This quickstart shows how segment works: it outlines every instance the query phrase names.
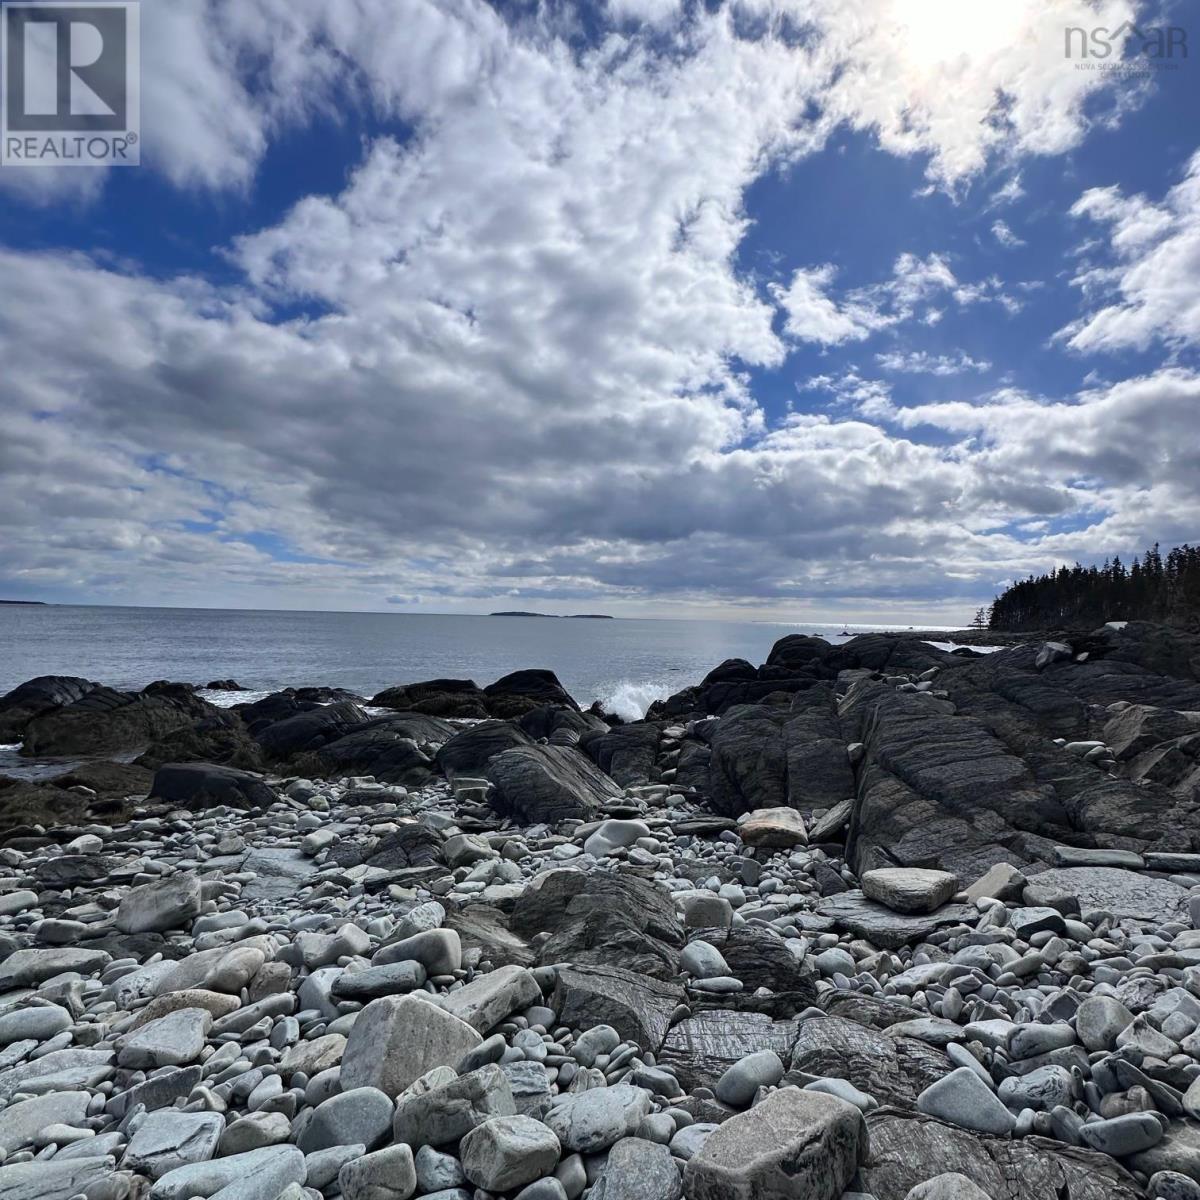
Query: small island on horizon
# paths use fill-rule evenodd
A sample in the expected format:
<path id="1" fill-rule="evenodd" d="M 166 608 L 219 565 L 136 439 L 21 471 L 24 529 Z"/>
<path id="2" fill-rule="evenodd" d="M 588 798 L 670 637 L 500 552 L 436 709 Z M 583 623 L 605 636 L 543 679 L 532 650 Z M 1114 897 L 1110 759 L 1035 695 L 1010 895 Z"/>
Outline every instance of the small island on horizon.
<path id="1" fill-rule="evenodd" d="M 39 606 L 45 606 L 47 602 L 24 600 L 0 599 L 0 605 L 16 605 Z"/>
<path id="2" fill-rule="evenodd" d="M 530 617 L 554 619 L 599 619 L 610 620 L 615 619 L 612 615 L 606 614 L 551 614 L 517 610 L 491 612 L 488 616 L 513 617 Z"/>

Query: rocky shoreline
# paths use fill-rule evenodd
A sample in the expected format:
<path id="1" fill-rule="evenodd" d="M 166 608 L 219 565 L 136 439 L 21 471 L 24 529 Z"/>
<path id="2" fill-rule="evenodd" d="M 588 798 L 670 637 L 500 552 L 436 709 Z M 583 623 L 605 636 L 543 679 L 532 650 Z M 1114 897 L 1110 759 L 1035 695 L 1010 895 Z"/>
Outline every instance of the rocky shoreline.
<path id="1" fill-rule="evenodd" d="M 371 698 L 303 688 L 220 710 L 183 683 L 158 683 L 134 694 L 63 676 L 31 680 L 0 700 L 0 740 L 29 757 L 87 760 L 51 781 L 0 780 L 0 1200 L 411 1200 L 759 1200 L 1200 1200 L 1200 638 L 1133 622 L 990 653 L 942 652 L 914 635 L 865 635 L 838 646 L 798 634 L 782 639 L 760 667 L 734 659 L 629 725 L 581 710 L 549 671 L 520 671 L 488 686 L 450 679 L 396 687 Z"/>

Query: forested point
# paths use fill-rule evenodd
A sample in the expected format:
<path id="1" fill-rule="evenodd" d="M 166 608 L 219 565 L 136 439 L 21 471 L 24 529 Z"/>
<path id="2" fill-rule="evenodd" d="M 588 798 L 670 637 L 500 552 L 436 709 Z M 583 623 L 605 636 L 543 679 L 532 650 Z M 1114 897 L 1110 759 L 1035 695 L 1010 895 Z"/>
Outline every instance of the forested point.
<path id="1" fill-rule="evenodd" d="M 1147 620 L 1200 628 L 1200 546 L 1182 545 L 1162 556 L 1158 543 L 1127 567 L 1116 555 L 1101 566 L 1085 567 L 1078 563 L 1015 583 L 995 599 L 990 616 L 990 628 L 1003 631 L 1043 630 L 1074 626 L 1094 627 L 1112 620 Z"/>

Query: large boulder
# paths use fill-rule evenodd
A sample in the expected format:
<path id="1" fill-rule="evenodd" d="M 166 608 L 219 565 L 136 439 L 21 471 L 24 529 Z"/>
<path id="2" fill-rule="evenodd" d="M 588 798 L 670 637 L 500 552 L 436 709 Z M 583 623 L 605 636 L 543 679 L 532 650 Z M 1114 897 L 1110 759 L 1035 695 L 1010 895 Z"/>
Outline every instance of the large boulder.
<path id="1" fill-rule="evenodd" d="M 494 785 L 488 800 L 500 813 L 515 816 L 524 824 L 555 823 L 568 819 L 588 819 L 607 801 L 623 795 L 616 783 L 576 750 L 566 747 L 543 745 L 514 747 L 494 757 L 487 766 L 487 778 Z"/>
<path id="2" fill-rule="evenodd" d="M 932 1177 L 952 1172 L 964 1175 L 979 1185 L 986 1195 L 1011 1200 L 1048 1200 L 1053 1197 L 1068 1197 L 1072 1200 L 1140 1200 L 1145 1194 L 1124 1168 L 1107 1155 L 1039 1137 L 1003 1138 L 979 1134 L 921 1115 L 885 1107 L 867 1116 L 873 1157 L 860 1168 L 863 1188 L 878 1200 L 905 1200 L 912 1188 Z"/>
<path id="3" fill-rule="evenodd" d="M 657 981 L 617 967 L 582 966 L 564 967 L 557 972 L 555 988 L 550 1005 L 557 1014 L 560 1023 L 572 1028 L 589 1029 L 599 1025 L 611 1025 L 624 1040 L 635 1042 L 644 1052 L 657 1053 L 667 1033 L 673 1013 L 685 998 L 684 990 L 676 984 Z"/>
<path id="4" fill-rule="evenodd" d="M 953 1066 L 942 1051 L 915 1038 L 894 1036 L 841 1017 L 831 1015 L 800 1020 L 791 1049 L 791 1069 L 809 1076 L 844 1079 L 881 1102 L 913 1107 L 920 1093 L 949 1073 Z"/>
<path id="5" fill-rule="evenodd" d="M 149 793 L 154 774 L 141 765 L 101 760 L 83 762 L 60 775 L 54 776 L 51 781 L 58 788 L 84 787 L 103 799 L 143 798 Z"/>
<path id="6" fill-rule="evenodd" d="M 803 998 L 806 1003 L 816 1003 L 816 987 L 811 967 L 792 952 L 783 939 L 770 929 L 748 923 L 743 925 L 726 928 L 699 928 L 690 931 L 691 940 L 703 941 L 716 948 L 728 966 L 730 975 L 742 981 L 747 992 L 763 986 L 773 991 L 792 993 L 796 999 Z"/>
<path id="7" fill-rule="evenodd" d="M 116 928 L 123 933 L 158 932 L 188 926 L 200 914 L 202 905 L 200 878 L 191 872 L 180 872 L 174 875 L 131 889 L 122 896 L 116 915 Z"/>
<path id="8" fill-rule="evenodd" d="M 488 717 L 487 697 L 473 680 L 447 679 L 436 679 L 393 687 L 377 694 L 371 701 L 371 706 L 394 709 L 398 711 L 422 713 L 441 717 L 479 719 Z"/>
<path id="9" fill-rule="evenodd" d="M 32 833 L 34 826 L 49 826 L 71 824 L 81 821 L 93 806 L 88 797 L 51 783 L 41 784 L 22 779 L 0 776 L 0 837 L 26 832 Z"/>
<path id="10" fill-rule="evenodd" d="M 858 1108 L 832 1095 L 783 1087 L 749 1110 L 726 1121 L 707 1138 L 698 1153 L 689 1160 L 684 1173 L 684 1188 L 689 1200 L 838 1200 L 869 1152 L 869 1139 L 863 1117 Z"/>
<path id="11" fill-rule="evenodd" d="M 314 753 L 330 743 L 334 742 L 367 723 L 370 719 L 360 706 L 350 701 L 314 706 L 272 722 L 257 730 L 249 714 L 243 714 L 263 751 L 270 758 L 276 760 L 284 759 L 303 753 Z"/>
<path id="12" fill-rule="evenodd" d="M 728 1069 L 751 1054 L 764 1049 L 774 1051 L 784 1063 L 789 1062 L 799 1023 L 794 1017 L 775 1019 L 766 1013 L 737 1011 L 732 1009 L 706 1009 L 698 1012 L 670 1027 L 658 1061 L 673 1069 L 683 1086 L 689 1090 L 699 1087 L 712 1088 Z"/>
<path id="13" fill-rule="evenodd" d="M 258 771 L 264 768 L 264 757 L 260 746 L 251 736 L 242 719 L 236 711 L 219 709 L 190 725 L 176 729 L 153 741 L 135 761 L 140 767 L 155 770 L 163 764 L 195 761 L 221 764 L 243 770 Z"/>
<path id="14" fill-rule="evenodd" d="M 660 739 L 660 729 L 652 723 L 640 722 L 586 734 L 581 740 L 581 746 L 597 765 L 623 787 L 643 785 L 657 778 L 656 765 Z"/>
<path id="15" fill-rule="evenodd" d="M 540 706 L 551 705 L 578 710 L 578 706 L 574 699 L 568 694 L 552 671 L 544 669 L 526 669 L 511 673 L 484 688 L 489 710 L 496 717 L 518 717 Z"/>
<path id="16" fill-rule="evenodd" d="M 439 768 L 449 779 L 456 775 L 474 776 L 482 774 L 491 760 L 504 751 L 517 747 L 532 745 L 532 739 L 510 721 L 486 720 L 455 733 L 437 750 L 436 761 Z"/>
<path id="17" fill-rule="evenodd" d="M 315 754 L 325 773 L 334 776 L 357 775 L 372 775 L 379 781 L 419 788 L 431 778 L 434 759 L 421 746 L 413 735 L 415 731 L 402 717 L 371 720 L 349 733 L 321 747 Z"/>
<path id="18" fill-rule="evenodd" d="M 565 868 L 542 873 L 532 879 L 517 902 L 509 921 L 511 930 L 528 940 L 540 933 L 551 933 L 541 950 L 542 963 L 571 962 L 621 967 L 652 978 L 670 978 L 678 972 L 678 956 L 685 940 L 671 895 L 657 883 L 630 875 L 613 875 Z"/>
<path id="19" fill-rule="evenodd" d="M 80 677 L 52 676 L 41 676 L 22 683 L 0 698 L 0 744 L 16 743 L 23 739 L 25 728 L 31 719 L 42 714 L 71 705 L 100 685 Z"/>
<path id="20" fill-rule="evenodd" d="M 259 777 L 230 767 L 207 763 L 165 764 L 156 771 L 150 796 L 194 812 L 221 805 L 241 809 L 257 807 L 267 808 L 276 801 L 275 793 Z"/>
<path id="21" fill-rule="evenodd" d="M 340 1079 L 343 1090 L 366 1087 L 377 1088 L 392 1097 L 397 1096 L 428 1071 L 437 1066 L 455 1066 L 470 1051 L 482 1042 L 480 1034 L 468 1024 L 428 1000 L 409 995 L 383 997 L 372 1001 L 361 1011 L 350 1033 L 342 1059 Z"/>

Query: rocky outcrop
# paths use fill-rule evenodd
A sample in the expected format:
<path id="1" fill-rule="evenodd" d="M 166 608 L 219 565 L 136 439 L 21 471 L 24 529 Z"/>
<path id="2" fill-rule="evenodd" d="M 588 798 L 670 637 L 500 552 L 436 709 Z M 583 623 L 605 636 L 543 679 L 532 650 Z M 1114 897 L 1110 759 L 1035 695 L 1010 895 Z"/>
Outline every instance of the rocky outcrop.
<path id="1" fill-rule="evenodd" d="M 543 963 L 570 962 L 617 966 L 649 977 L 668 979 L 678 973 L 678 957 L 685 938 L 669 893 L 654 882 L 631 875 L 613 876 L 565 868 L 543 874 L 519 897 L 510 920 L 510 928 L 528 940 L 546 932 L 550 934 L 540 950 Z"/>
<path id="2" fill-rule="evenodd" d="M 326 705 L 317 705 L 258 727 L 263 714 L 242 713 L 267 758 L 277 761 L 306 753 L 314 753 L 355 731 L 368 723 L 369 717 L 356 703 L 345 701 Z"/>
<path id="3" fill-rule="evenodd" d="M 578 705 L 562 686 L 557 677 L 552 671 L 541 669 L 527 669 L 511 673 L 484 688 L 489 710 L 493 716 L 505 718 L 518 717 L 536 708 L 549 705 L 578 710 Z"/>
<path id="4" fill-rule="evenodd" d="M 371 706 L 390 708 L 400 711 L 423 713 L 440 717 L 481 719 L 490 715 L 485 694 L 473 680 L 437 679 L 389 688 L 377 694 L 371 701 Z"/>
<path id="5" fill-rule="evenodd" d="M 103 755 L 136 749 L 213 714 L 216 710 L 183 685 L 168 685 L 139 693 L 121 692 L 105 687 L 95 687 L 73 702 L 31 718 L 25 726 L 23 752 L 26 756 L 50 756 Z"/>
<path id="6" fill-rule="evenodd" d="M 601 769 L 623 787 L 647 784 L 658 776 L 657 766 L 661 737 L 660 729 L 652 723 L 637 723 L 587 734 L 581 740 L 581 747 Z"/>
<path id="7" fill-rule="evenodd" d="M 0 699 L 0 743 L 6 744 L 22 742 L 28 722 L 35 717 L 66 707 L 78 701 L 100 685 L 82 678 L 62 676 L 41 676 L 19 685 Z"/>
<path id="8" fill-rule="evenodd" d="M 734 707 L 723 714 L 711 736 L 707 795 L 717 812 L 732 816 L 758 809 L 784 807 L 805 808 L 829 807 L 853 795 L 854 783 L 831 687 L 816 685 L 796 696 L 787 709 L 763 705 Z"/>
<path id="9" fill-rule="evenodd" d="M 987 1195 L 1010 1200 L 1047 1200 L 1052 1197 L 1068 1197 L 1072 1200 L 1139 1200 L 1144 1194 L 1130 1174 L 1104 1155 L 1040 1138 L 1013 1140 L 974 1134 L 923 1116 L 885 1109 L 867 1117 L 873 1155 L 862 1171 L 863 1183 L 878 1200 L 904 1200 L 918 1183 L 944 1173 L 957 1172 L 977 1183 Z"/>
<path id="10" fill-rule="evenodd" d="M 570 748 L 545 745 L 514 747 L 494 757 L 488 764 L 486 776 L 493 786 L 489 801 L 499 812 L 516 815 L 529 825 L 542 822 L 553 824 L 566 819 L 586 819 L 595 814 L 603 803 L 622 794 L 616 784 L 580 753 Z"/>
<path id="11" fill-rule="evenodd" d="M 268 807 L 273 801 L 273 792 L 257 776 L 218 764 L 188 763 L 163 765 L 155 774 L 150 797 L 193 811 L 224 805 L 234 808 Z"/>
<path id="12" fill-rule="evenodd" d="M 448 779 L 456 775 L 477 776 L 482 775 L 488 764 L 496 755 L 514 747 L 531 745 L 533 740 L 510 721 L 488 720 L 454 733 L 439 749 L 436 756 L 437 765 Z"/>

